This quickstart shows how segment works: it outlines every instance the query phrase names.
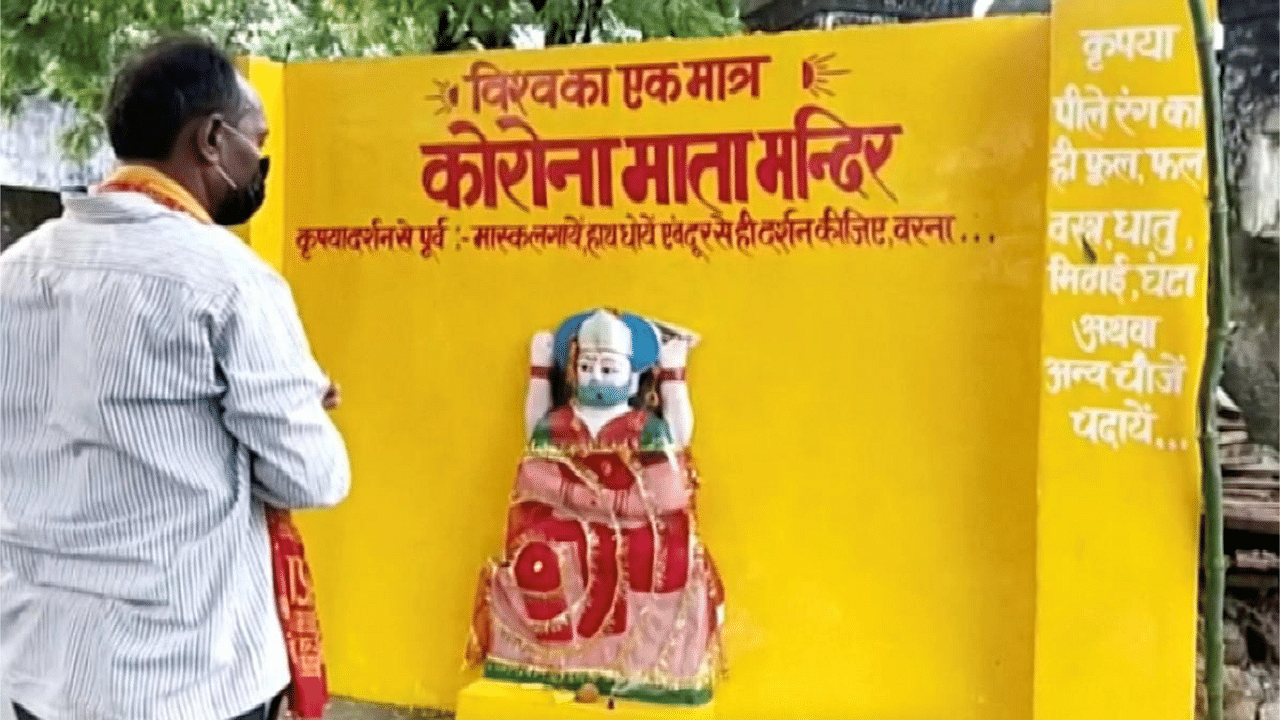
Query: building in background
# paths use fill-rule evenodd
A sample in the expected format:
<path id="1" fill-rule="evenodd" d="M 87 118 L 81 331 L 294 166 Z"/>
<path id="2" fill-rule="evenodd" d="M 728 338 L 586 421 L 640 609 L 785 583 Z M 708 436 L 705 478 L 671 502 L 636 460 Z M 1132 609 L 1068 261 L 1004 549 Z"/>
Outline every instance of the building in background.
<path id="1" fill-rule="evenodd" d="M 931 19 L 967 17 L 973 14 L 974 0 L 743 0 L 740 6 L 741 18 L 749 30 L 768 32 L 803 29 L 828 29 L 838 26 L 906 22 Z"/>
<path id="2" fill-rule="evenodd" d="M 104 143 L 92 157 L 82 162 L 69 160 L 62 150 L 61 139 L 80 119 L 69 107 L 41 98 L 29 98 L 15 115 L 0 120 L 0 251 L 44 221 L 61 213 L 60 192 L 79 190 L 98 182 L 114 163 L 114 156 Z"/>
<path id="3" fill-rule="evenodd" d="M 898 23 L 926 20 L 980 16 L 1047 13 L 1051 5 L 1050 0 L 742 0 L 740 10 L 743 21 L 750 30 L 768 32 L 798 29 L 828 29 L 839 26 L 865 24 Z"/>
<path id="4" fill-rule="evenodd" d="M 81 187 L 97 183 L 114 163 L 114 156 L 104 141 L 100 144 L 95 154 L 87 160 L 79 162 L 68 159 L 62 151 L 61 140 L 64 134 L 79 123 L 81 117 L 69 107 L 43 98 L 28 98 L 16 115 L 0 119 L 0 183 L 7 185 L 53 190 L 70 187 Z"/>

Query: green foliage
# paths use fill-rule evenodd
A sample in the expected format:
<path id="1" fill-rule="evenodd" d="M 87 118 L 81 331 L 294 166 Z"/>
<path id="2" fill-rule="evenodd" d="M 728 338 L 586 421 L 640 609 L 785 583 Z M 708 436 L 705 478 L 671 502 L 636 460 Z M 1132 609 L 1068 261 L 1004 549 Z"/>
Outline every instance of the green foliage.
<path id="1" fill-rule="evenodd" d="M 92 153 L 104 137 L 100 112 L 112 73 L 124 57 L 163 33 L 192 32 L 212 38 L 234 53 L 259 55 L 283 61 L 338 57 L 420 54 L 466 49 L 510 47 L 519 29 L 542 27 L 547 45 L 669 37 L 704 37 L 738 32 L 737 0 L 73 0 L 5 0 L 0 6 L 0 110 L 12 114 L 25 96 L 40 95 L 76 108 L 85 120 L 61 139 L 68 158 L 83 159 Z"/>
<path id="2" fill-rule="evenodd" d="M 737 16 L 737 0 L 667 0 L 660 2 L 649 0 L 617 0 L 605 4 L 605 27 L 637 29 L 643 39 L 670 37 L 704 37 L 728 35 L 739 31 L 741 27 Z"/>

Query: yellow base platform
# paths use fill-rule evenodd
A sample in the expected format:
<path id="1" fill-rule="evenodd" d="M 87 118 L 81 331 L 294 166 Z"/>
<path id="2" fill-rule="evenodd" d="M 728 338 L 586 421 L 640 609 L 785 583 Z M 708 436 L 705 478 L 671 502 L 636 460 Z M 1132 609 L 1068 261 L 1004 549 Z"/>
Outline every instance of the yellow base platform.
<path id="1" fill-rule="evenodd" d="M 457 720 L 599 720 L 606 717 L 615 720 L 712 720 L 715 716 L 714 699 L 705 705 L 694 707 L 663 705 L 616 700 L 613 709 L 609 710 L 606 698 L 592 704 L 576 703 L 573 692 L 550 689 L 538 684 L 520 684 L 484 679 L 480 679 L 466 686 L 459 694 L 456 716 Z"/>

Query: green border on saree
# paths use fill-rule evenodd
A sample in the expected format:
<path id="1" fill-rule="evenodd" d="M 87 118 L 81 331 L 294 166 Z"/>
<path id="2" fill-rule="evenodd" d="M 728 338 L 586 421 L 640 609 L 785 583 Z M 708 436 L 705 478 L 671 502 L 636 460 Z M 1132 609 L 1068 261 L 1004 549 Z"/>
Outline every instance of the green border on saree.
<path id="1" fill-rule="evenodd" d="M 521 683 L 540 683 L 560 690 L 575 690 L 587 683 L 594 683 L 602 696 L 660 704 L 696 706 L 708 703 L 712 697 L 712 687 L 675 689 L 646 684 L 614 689 L 619 682 L 611 677 L 584 672 L 577 673 L 527 669 L 488 659 L 484 667 L 484 677 L 491 679 Z"/>

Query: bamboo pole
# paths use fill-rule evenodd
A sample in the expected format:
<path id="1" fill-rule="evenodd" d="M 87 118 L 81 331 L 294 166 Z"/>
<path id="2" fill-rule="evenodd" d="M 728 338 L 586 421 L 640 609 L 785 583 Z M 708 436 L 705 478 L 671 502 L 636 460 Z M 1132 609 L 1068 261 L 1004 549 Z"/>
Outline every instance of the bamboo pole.
<path id="1" fill-rule="evenodd" d="M 1222 630 L 1226 562 L 1223 541 L 1222 481 L 1218 450 L 1216 391 L 1220 381 L 1228 333 L 1229 285 L 1229 259 L 1227 245 L 1227 201 L 1224 172 L 1219 79 L 1214 54 L 1214 37 L 1205 0 L 1188 0 L 1195 35 L 1204 104 L 1209 186 L 1208 302 L 1208 327 L 1206 352 L 1199 390 L 1199 440 L 1202 464 L 1202 485 L 1204 512 L 1203 535 L 1205 576 L 1203 590 L 1205 678 L 1208 720 L 1222 719 L 1224 654 Z"/>

